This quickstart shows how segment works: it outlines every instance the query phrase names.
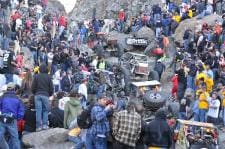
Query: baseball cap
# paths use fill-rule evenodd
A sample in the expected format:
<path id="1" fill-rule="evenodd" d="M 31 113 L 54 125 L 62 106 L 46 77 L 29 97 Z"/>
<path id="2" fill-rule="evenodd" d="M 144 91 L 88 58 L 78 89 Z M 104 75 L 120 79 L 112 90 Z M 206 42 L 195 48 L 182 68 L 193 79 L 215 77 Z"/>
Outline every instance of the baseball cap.
<path id="1" fill-rule="evenodd" d="M 106 95 L 105 93 L 102 93 L 99 97 L 98 99 L 104 99 L 108 100 L 109 99 Z"/>
<path id="2" fill-rule="evenodd" d="M 15 88 L 15 84 L 12 82 L 11 82 L 7 84 L 7 89 L 14 89 Z"/>

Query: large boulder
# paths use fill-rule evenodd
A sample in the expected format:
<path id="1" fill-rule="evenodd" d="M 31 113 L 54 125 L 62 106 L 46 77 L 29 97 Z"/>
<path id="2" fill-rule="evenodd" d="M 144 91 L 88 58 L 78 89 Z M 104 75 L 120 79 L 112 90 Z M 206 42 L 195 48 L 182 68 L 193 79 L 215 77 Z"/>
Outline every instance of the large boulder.
<path id="1" fill-rule="evenodd" d="M 57 14 L 59 14 L 63 12 L 65 13 L 66 12 L 64 6 L 60 1 L 54 0 L 49 0 L 46 10 L 46 13 Z"/>
<path id="2" fill-rule="evenodd" d="M 64 7 L 66 12 L 67 13 L 71 12 L 75 5 L 77 1 L 75 0 L 58 0 Z M 55 0 L 53 0 L 55 1 L 57 0 Z"/>
<path id="3" fill-rule="evenodd" d="M 116 39 L 118 44 L 119 44 L 120 48 L 124 49 L 122 50 L 126 50 L 128 51 L 133 49 L 133 46 L 127 45 L 126 42 L 126 38 L 131 37 L 133 37 L 133 35 L 129 34 L 120 33 L 116 31 L 111 31 L 113 32 L 110 32 L 107 36 L 108 41 L 110 39 Z"/>
<path id="4" fill-rule="evenodd" d="M 31 147 L 34 148 L 49 148 L 60 149 L 60 146 L 68 146 L 65 148 L 69 148 L 72 147 L 70 143 L 66 142 L 68 137 L 68 130 L 61 128 L 53 128 L 55 129 L 51 129 L 38 132 L 31 133 L 23 136 L 22 140 L 25 146 Z"/>
<path id="5" fill-rule="evenodd" d="M 86 45 L 83 44 L 78 47 L 78 48 L 81 53 L 83 53 L 87 52 L 89 56 L 90 55 L 93 55 L 94 53 L 95 52 Z"/>
<path id="6" fill-rule="evenodd" d="M 24 47 L 22 47 L 21 50 L 22 53 L 23 51 L 24 55 L 24 67 L 29 69 L 33 69 L 34 65 L 33 66 L 34 62 L 33 57 L 31 52 L 28 48 Z"/>
<path id="7" fill-rule="evenodd" d="M 215 24 L 215 20 L 217 20 L 221 22 L 222 22 L 222 20 L 221 16 L 214 14 L 212 15 L 206 16 L 201 19 L 197 19 L 197 17 L 191 18 L 192 19 L 187 19 L 181 22 L 177 28 L 174 35 L 175 42 L 177 42 L 182 43 L 183 39 L 183 36 L 186 29 L 192 29 L 190 30 L 195 31 L 197 26 L 202 25 L 200 24 L 207 23 L 209 25 L 213 25 Z"/>
<path id="8" fill-rule="evenodd" d="M 142 27 L 135 35 L 136 37 L 141 38 L 147 38 L 148 40 L 148 46 L 145 48 L 144 53 L 147 55 L 149 55 L 150 51 L 154 48 L 155 48 L 157 44 L 154 31 L 151 29 L 147 27 Z"/>
<path id="9" fill-rule="evenodd" d="M 155 40 L 155 34 L 153 30 L 149 28 L 144 26 L 145 27 L 143 27 L 136 32 L 135 36 L 139 38 L 145 38 L 149 40 L 147 41 L 151 41 L 150 42 L 154 40 Z"/>

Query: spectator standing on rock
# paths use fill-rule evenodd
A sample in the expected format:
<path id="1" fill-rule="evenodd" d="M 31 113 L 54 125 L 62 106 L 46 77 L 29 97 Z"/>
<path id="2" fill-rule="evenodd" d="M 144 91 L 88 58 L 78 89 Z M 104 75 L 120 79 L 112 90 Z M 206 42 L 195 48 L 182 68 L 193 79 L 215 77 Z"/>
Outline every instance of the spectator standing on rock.
<path id="1" fill-rule="evenodd" d="M 173 85 L 171 92 L 172 97 L 175 99 L 177 99 L 178 85 L 178 76 L 176 73 L 172 78 L 171 80 Z"/>
<path id="2" fill-rule="evenodd" d="M 108 113 L 109 114 L 113 107 L 112 105 L 107 105 L 108 99 L 105 94 L 102 94 L 100 98 L 98 100 L 97 104 L 95 104 L 91 111 L 92 126 L 87 130 L 86 139 L 86 149 L 107 149 L 107 139 L 109 135 L 110 129 L 109 122 L 107 118 Z"/>
<path id="3" fill-rule="evenodd" d="M 127 105 L 127 106 L 126 110 L 123 110 L 115 114 L 115 119 L 113 119 L 113 134 L 116 141 L 115 142 L 113 146 L 113 148 L 118 149 L 130 149 L 135 148 L 137 140 L 139 139 L 141 131 L 141 117 L 136 111 L 136 106 L 134 102 L 129 102 Z"/>
<path id="4" fill-rule="evenodd" d="M 35 132 L 36 130 L 36 114 L 34 102 L 34 96 L 30 96 L 28 100 L 30 100 L 24 105 L 26 106 L 25 111 L 25 112 L 23 120 L 25 121 L 23 133 L 24 135 L 30 133 Z"/>
<path id="5" fill-rule="evenodd" d="M 119 22 L 119 30 L 120 32 L 124 32 L 125 28 L 125 13 L 123 9 L 122 8 L 119 12 L 118 16 Z"/>
<path id="6" fill-rule="evenodd" d="M 83 79 L 81 84 L 80 84 L 78 88 L 78 92 L 81 96 L 81 102 L 80 100 L 82 108 L 82 109 L 86 109 L 88 96 L 88 92 L 86 91 L 88 91 L 87 87 L 88 83 L 88 80 L 87 79 Z"/>
<path id="7" fill-rule="evenodd" d="M 11 81 L 7 86 L 7 92 L 3 94 L 3 95 L 0 99 L 0 148 L 3 149 L 8 149 L 9 147 L 15 149 L 20 149 L 20 144 L 18 135 L 17 124 L 17 120 L 22 120 L 24 116 L 24 107 L 22 103 L 15 93 L 15 83 L 14 85 Z M 5 139 L 5 136 L 6 132 L 10 137 L 10 141 L 8 145 Z"/>
<path id="8" fill-rule="evenodd" d="M 49 99 L 48 101 L 49 96 L 52 96 L 54 90 L 53 87 L 53 83 L 51 79 L 50 75 L 48 75 L 48 69 L 46 64 L 41 64 L 39 70 L 40 72 L 41 73 L 34 76 L 32 84 L 32 92 L 35 96 L 35 100 L 36 118 L 36 131 L 40 131 L 43 129 L 48 129 L 48 121 L 49 103 Z"/>
<path id="9" fill-rule="evenodd" d="M 222 27 L 224 31 L 225 29 L 225 12 L 222 17 L 223 19 Z"/>
<path id="10" fill-rule="evenodd" d="M 26 72 L 26 76 L 25 74 L 23 81 L 22 79 L 21 92 L 21 96 L 23 97 L 27 97 L 25 96 L 29 97 L 32 93 L 31 89 L 32 83 L 32 78 L 33 80 L 31 71 Z"/>
<path id="11" fill-rule="evenodd" d="M 3 71 L 5 74 L 6 80 L 6 84 L 10 82 L 13 82 L 13 75 L 16 71 L 16 67 L 17 65 L 15 61 L 16 60 L 15 53 L 13 51 L 15 45 L 14 42 L 10 42 L 9 46 L 10 46 L 9 50 L 5 51 L 3 54 Z"/>
<path id="12" fill-rule="evenodd" d="M 207 99 L 209 103 L 209 109 L 207 113 L 207 122 L 210 123 L 214 123 L 212 124 L 217 125 L 218 123 L 219 112 L 220 106 L 220 102 L 218 98 L 217 92 L 213 92 L 211 96 L 212 97 L 210 97 Z"/>
<path id="13" fill-rule="evenodd" d="M 198 92 L 197 90 L 197 94 L 196 92 L 197 96 L 199 96 L 199 105 L 198 103 L 199 109 L 199 116 L 200 122 L 206 122 L 206 118 L 207 112 L 209 108 L 209 104 L 207 100 L 207 99 L 209 96 L 209 94 L 206 90 L 206 86 L 204 83 L 202 86 L 201 84 L 201 88 Z"/>
<path id="14" fill-rule="evenodd" d="M 188 120 L 189 116 L 190 107 L 191 101 L 191 97 L 193 96 L 189 95 L 185 97 L 181 100 L 180 105 L 179 115 L 179 119 Z"/>
<path id="15" fill-rule="evenodd" d="M 65 16 L 64 15 L 63 13 L 59 18 L 58 23 L 59 27 L 58 40 L 62 34 L 64 30 L 67 26 L 67 20 Z"/>
<path id="16" fill-rule="evenodd" d="M 76 123 L 78 114 L 80 114 L 82 109 L 80 105 L 79 96 L 77 91 L 72 90 L 70 93 L 69 98 L 70 96 L 70 100 L 67 102 L 66 103 L 64 110 L 64 128 L 69 129 L 67 128 L 71 129 L 76 127 L 77 125 Z"/>
<path id="17" fill-rule="evenodd" d="M 169 43 L 170 45 L 169 39 L 164 33 L 162 36 L 163 43 L 163 47 L 164 53 L 167 58 L 169 58 Z"/>
<path id="18" fill-rule="evenodd" d="M 158 59 L 155 65 L 154 69 L 157 73 L 158 71 L 159 77 L 159 82 L 161 79 L 162 73 L 164 72 L 166 67 L 165 64 L 164 65 L 161 61 L 161 59 Z"/>
<path id="19" fill-rule="evenodd" d="M 71 70 L 67 70 L 69 71 L 65 72 L 65 76 L 62 77 L 61 83 L 60 87 L 61 86 L 62 91 L 66 92 L 70 92 L 72 88 L 73 81 L 72 80 L 72 71 Z"/>
<path id="20" fill-rule="evenodd" d="M 179 101 L 184 97 L 184 93 L 187 85 L 187 81 L 184 69 L 184 65 L 182 63 L 181 66 L 179 70 L 178 69 L 176 73 L 178 74 L 178 92 L 177 97 Z"/>

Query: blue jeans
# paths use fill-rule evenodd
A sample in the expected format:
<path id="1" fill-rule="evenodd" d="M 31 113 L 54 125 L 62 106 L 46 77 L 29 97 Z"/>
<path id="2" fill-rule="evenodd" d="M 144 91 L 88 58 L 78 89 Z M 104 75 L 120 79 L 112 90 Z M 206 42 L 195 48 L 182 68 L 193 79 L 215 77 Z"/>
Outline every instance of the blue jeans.
<path id="1" fill-rule="evenodd" d="M 13 74 L 6 73 L 5 75 L 6 83 L 7 84 L 11 82 L 15 82 L 13 80 Z"/>
<path id="2" fill-rule="evenodd" d="M 199 114 L 198 113 L 194 113 L 194 121 L 198 121 L 199 122 L 200 121 L 199 116 Z"/>
<path id="3" fill-rule="evenodd" d="M 187 88 L 191 88 L 191 89 L 195 90 L 195 78 L 189 75 L 187 77 Z"/>
<path id="4" fill-rule="evenodd" d="M 156 34 L 156 38 L 159 38 L 161 34 L 161 28 L 157 27 L 155 30 Z"/>
<path id="5" fill-rule="evenodd" d="M 36 128 L 41 128 L 43 126 L 48 126 L 48 119 L 49 103 L 48 98 L 47 96 L 39 95 L 35 95 L 35 101 L 36 117 Z"/>
<path id="6" fill-rule="evenodd" d="M 37 51 L 32 51 L 31 50 L 34 61 L 34 63 L 36 66 L 39 62 L 38 63 L 39 57 L 39 55 Z"/>
<path id="7" fill-rule="evenodd" d="M 17 121 L 15 120 L 10 124 L 5 124 L 0 122 L 0 148 L 3 149 L 20 149 L 20 144 L 18 135 L 17 126 Z M 8 145 L 5 139 L 5 136 L 4 136 L 6 132 L 10 135 L 10 144 Z"/>
<path id="8" fill-rule="evenodd" d="M 42 17 L 42 13 L 36 13 L 36 19 L 38 20 Z"/>
<path id="9" fill-rule="evenodd" d="M 84 44 L 85 40 L 85 35 L 84 34 L 80 34 L 80 40 L 81 44 Z"/>
<path id="10" fill-rule="evenodd" d="M 57 70 L 58 70 L 57 65 L 53 64 L 51 66 L 51 75 L 54 75 Z"/>
<path id="11" fill-rule="evenodd" d="M 183 46 L 184 44 L 184 49 L 187 50 L 188 50 L 189 46 L 189 41 L 190 40 L 186 39 L 185 38 L 184 42 Z"/>
<path id="12" fill-rule="evenodd" d="M 187 120 L 186 113 L 187 112 L 179 112 L 179 119 L 186 120 Z"/>
<path id="13" fill-rule="evenodd" d="M 54 91 L 55 93 L 59 91 L 60 89 L 60 84 L 56 85 L 54 85 Z"/>
<path id="14" fill-rule="evenodd" d="M 199 109 L 199 118 L 200 122 L 206 122 L 206 116 L 207 110 L 205 109 Z"/>
<path id="15" fill-rule="evenodd" d="M 120 32 L 124 32 L 125 25 L 124 21 L 121 21 L 120 19 L 119 24 L 119 30 Z"/>
<path id="16" fill-rule="evenodd" d="M 223 110 L 223 117 L 224 127 L 225 125 L 225 107 Z"/>
<path id="17" fill-rule="evenodd" d="M 82 109 L 86 109 L 87 107 L 87 101 L 85 97 L 86 96 L 82 96 L 80 101 Z"/>
<path id="18" fill-rule="evenodd" d="M 107 149 L 107 139 L 105 138 L 98 137 L 91 134 L 87 134 L 86 137 L 86 141 L 85 145 L 86 149 Z"/>
<path id="19" fill-rule="evenodd" d="M 58 37 L 59 39 L 62 34 L 65 28 L 64 26 L 59 26 L 59 32 Z"/>
<path id="20" fill-rule="evenodd" d="M 84 146 L 84 141 L 83 143 L 81 137 L 77 136 L 79 137 L 74 137 L 70 136 L 68 137 L 69 141 L 73 142 L 75 144 L 74 148 L 75 146 L 75 149 L 82 149 Z"/>
<path id="21" fill-rule="evenodd" d="M 161 15 L 159 14 L 154 14 L 153 18 L 154 16 L 153 20 L 154 18 L 154 24 L 156 25 L 157 20 L 160 19 Z"/>
<path id="22" fill-rule="evenodd" d="M 106 88 L 106 84 L 103 84 L 99 86 L 97 93 L 97 98 L 99 98 L 101 94 L 105 92 Z"/>

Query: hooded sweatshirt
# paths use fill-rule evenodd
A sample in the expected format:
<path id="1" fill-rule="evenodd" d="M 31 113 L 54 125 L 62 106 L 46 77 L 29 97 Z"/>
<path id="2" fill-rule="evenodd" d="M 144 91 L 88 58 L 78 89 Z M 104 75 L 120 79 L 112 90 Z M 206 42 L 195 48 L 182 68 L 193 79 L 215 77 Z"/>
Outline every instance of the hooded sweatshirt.
<path id="1" fill-rule="evenodd" d="M 53 83 L 51 78 L 50 75 L 46 74 L 48 73 L 48 69 L 46 64 L 42 64 L 39 69 L 40 73 L 34 76 L 32 84 L 32 93 L 35 95 L 40 95 L 47 96 L 47 97 L 52 95 L 53 93 Z"/>
<path id="2" fill-rule="evenodd" d="M 74 121 L 81 112 L 82 111 L 79 100 L 76 99 L 72 97 L 70 97 L 70 100 L 66 103 L 64 111 L 64 128 L 69 128 L 70 125 L 72 121 Z"/>
<path id="3" fill-rule="evenodd" d="M 170 148 L 170 147 L 172 143 L 172 134 L 169 125 L 167 124 L 165 111 L 163 110 L 159 110 L 156 114 L 155 119 L 146 126 L 145 131 L 145 143 L 146 143 L 148 147 L 155 147 Z"/>

